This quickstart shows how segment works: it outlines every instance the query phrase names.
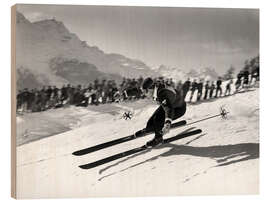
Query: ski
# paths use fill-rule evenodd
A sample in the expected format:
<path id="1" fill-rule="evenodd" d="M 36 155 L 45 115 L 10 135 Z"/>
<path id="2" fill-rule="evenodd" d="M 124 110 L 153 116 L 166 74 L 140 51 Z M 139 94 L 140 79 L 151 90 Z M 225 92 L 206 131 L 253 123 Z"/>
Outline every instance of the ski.
<path id="1" fill-rule="evenodd" d="M 145 129 L 138 131 L 131 135 L 113 140 L 108 142 L 103 143 L 87 148 L 76 151 L 72 153 L 72 154 L 76 156 L 80 156 L 88 154 L 99 150 L 113 146 L 119 144 L 135 139 L 141 137 L 154 133 L 152 130 Z M 182 126 L 186 124 L 186 121 L 184 120 L 172 124 L 171 128 L 174 128 Z"/>
<path id="2" fill-rule="evenodd" d="M 126 151 L 100 160 L 90 163 L 78 166 L 83 169 L 89 169 L 94 168 L 101 165 L 105 164 L 118 159 L 132 155 L 145 150 L 149 148 L 148 146 L 144 145 L 143 146 Z M 178 135 L 165 139 L 164 140 L 162 144 L 158 146 L 160 146 L 183 138 L 190 136 L 201 133 L 202 131 L 201 129 L 197 129 L 192 131 L 178 134 Z"/>

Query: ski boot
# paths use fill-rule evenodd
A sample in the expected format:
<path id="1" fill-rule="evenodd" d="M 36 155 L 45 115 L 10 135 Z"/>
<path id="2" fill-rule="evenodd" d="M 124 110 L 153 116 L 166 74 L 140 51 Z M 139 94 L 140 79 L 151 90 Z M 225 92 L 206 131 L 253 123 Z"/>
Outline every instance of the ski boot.
<path id="1" fill-rule="evenodd" d="M 157 133 L 159 134 L 156 134 L 154 138 L 146 143 L 146 146 L 149 147 L 154 147 L 162 144 L 163 142 L 163 136 L 162 138 L 163 134 L 161 133 Z"/>
<path id="2" fill-rule="evenodd" d="M 141 137 L 149 133 L 153 132 L 153 129 L 145 128 L 144 129 L 137 131 L 134 135 L 135 138 Z"/>

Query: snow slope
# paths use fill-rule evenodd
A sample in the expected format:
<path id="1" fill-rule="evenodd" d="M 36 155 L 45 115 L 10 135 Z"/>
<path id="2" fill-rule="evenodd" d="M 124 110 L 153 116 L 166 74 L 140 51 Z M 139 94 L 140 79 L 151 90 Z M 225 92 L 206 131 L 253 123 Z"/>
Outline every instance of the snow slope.
<path id="1" fill-rule="evenodd" d="M 230 113 L 226 121 L 218 118 L 172 130 L 166 137 L 172 136 L 185 130 L 189 130 L 195 127 L 203 129 L 201 134 L 186 138 L 161 147 L 143 152 L 88 170 L 82 170 L 77 166 L 90 162 L 142 145 L 153 136 L 145 137 L 104 150 L 80 157 L 76 157 L 70 154 L 76 150 L 128 135 L 143 127 L 149 117 L 155 109 L 157 105 L 144 105 L 144 107 L 135 109 L 135 115 L 133 119 L 127 121 L 105 113 L 103 119 L 63 133 L 17 147 L 17 198 L 93 197 L 134 196 L 193 195 L 248 194 L 258 194 L 259 190 L 259 89 L 254 89 L 247 92 L 195 105 L 189 105 L 184 117 L 189 123 L 218 113 L 219 107 L 225 105 Z"/>

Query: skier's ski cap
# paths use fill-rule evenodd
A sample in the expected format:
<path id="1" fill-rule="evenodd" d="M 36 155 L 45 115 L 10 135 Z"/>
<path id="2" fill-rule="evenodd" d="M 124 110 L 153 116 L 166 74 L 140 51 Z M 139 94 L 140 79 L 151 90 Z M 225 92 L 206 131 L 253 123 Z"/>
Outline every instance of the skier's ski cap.
<path id="1" fill-rule="evenodd" d="M 149 77 L 145 79 L 142 86 L 143 89 L 149 89 L 151 86 L 152 88 L 153 82 L 152 78 Z"/>

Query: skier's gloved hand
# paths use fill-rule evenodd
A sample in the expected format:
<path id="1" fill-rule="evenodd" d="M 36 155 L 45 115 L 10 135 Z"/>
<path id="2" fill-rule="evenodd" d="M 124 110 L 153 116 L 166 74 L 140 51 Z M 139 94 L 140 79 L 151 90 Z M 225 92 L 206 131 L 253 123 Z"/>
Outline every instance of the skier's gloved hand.
<path id="1" fill-rule="evenodd" d="M 171 126 L 171 121 L 170 120 L 166 120 L 164 124 L 164 127 L 162 129 L 163 134 L 169 133 Z"/>

